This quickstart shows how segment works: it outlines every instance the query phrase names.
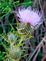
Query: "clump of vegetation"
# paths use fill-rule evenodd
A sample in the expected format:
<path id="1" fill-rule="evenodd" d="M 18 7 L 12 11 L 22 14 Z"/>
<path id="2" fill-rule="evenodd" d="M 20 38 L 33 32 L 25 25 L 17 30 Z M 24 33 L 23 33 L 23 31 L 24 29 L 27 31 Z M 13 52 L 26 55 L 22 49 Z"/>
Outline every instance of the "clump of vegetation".
<path id="1" fill-rule="evenodd" d="M 32 5 L 32 1 L 27 2 L 29 1 L 28 0 L 24 0 L 26 1 L 20 3 L 20 1 L 18 0 L 19 1 L 9 0 L 0 0 L 0 31 L 1 29 L 0 34 L 0 48 L 1 46 L 0 51 L 0 61 L 3 61 L 1 60 L 6 61 L 20 61 L 21 58 L 27 56 L 28 54 L 27 49 L 28 51 L 28 46 L 26 50 L 26 48 L 24 45 L 25 43 L 25 41 L 31 38 L 32 38 L 32 36 L 30 32 L 31 30 L 31 32 L 33 31 L 29 28 L 31 27 L 27 25 L 24 26 L 23 24 L 20 25 L 20 23 L 16 21 L 16 17 L 15 19 L 13 11 L 15 10 L 16 7 L 23 5 L 21 6 L 26 6 L 26 7 L 30 5 Z M 23 46 L 24 46 L 25 47 L 24 49 Z M 27 31 L 30 30 L 29 32 Z M 25 55 L 24 53 L 25 51 Z M 8 23 L 7 24 L 7 22 L 8 22 Z M 22 25 L 22 28 L 21 26 Z M 24 29 L 23 30 L 23 28 L 24 28 Z M 2 48 L 2 49 L 1 50 L 1 48 Z"/>
<path id="2" fill-rule="evenodd" d="M 32 4 L 33 4 L 33 0 L 0 0 L 0 61 L 28 61 L 29 60 L 30 61 L 30 57 L 32 55 L 32 52 L 36 51 L 34 50 L 36 48 L 36 45 L 38 45 L 39 41 L 36 41 L 37 38 L 35 40 L 35 37 L 33 37 L 38 35 L 35 35 L 35 33 L 32 32 L 35 31 L 36 32 L 36 29 L 34 30 L 35 27 L 31 27 L 32 24 L 31 23 L 33 23 L 32 21 L 30 24 L 28 23 L 25 24 L 25 23 L 22 22 L 18 20 L 21 18 L 21 19 L 24 19 L 24 22 L 26 21 L 24 18 L 24 16 L 22 16 L 22 18 L 21 18 L 21 15 L 20 15 L 22 12 L 21 12 L 21 8 L 20 7 L 22 7 L 24 9 L 23 7 L 24 7 L 28 9 L 31 5 L 32 7 L 30 8 L 32 12 L 33 5 Z M 42 53 L 41 52 L 38 54 L 37 59 L 39 59 L 40 58 L 41 61 L 42 56 L 41 57 Z M 20 17 L 19 16 L 17 18 L 16 11 L 18 8 L 20 8 L 20 11 L 19 12 L 21 12 L 21 13 L 18 13 L 18 10 L 17 13 L 18 15 L 20 15 Z M 39 13 L 40 9 L 39 9 L 39 11 L 37 12 L 37 9 L 35 13 L 37 13 L 39 16 L 41 18 L 41 12 Z M 36 24 L 37 18 L 35 19 L 36 21 L 34 21 L 35 23 Z M 29 20 L 29 17 L 27 22 L 32 20 Z M 38 36 L 40 40 L 41 37 Z M 35 14 L 33 13 L 35 18 Z M 41 21 L 37 23 L 41 23 Z M 39 31 L 37 34 L 41 32 Z M 33 16 L 32 17 L 33 19 L 34 20 Z M 38 19 L 38 20 L 41 20 L 41 19 Z M 35 10 L 33 9 L 35 11 Z M 24 11 L 22 10 L 24 12 Z M 39 25 L 41 25 L 39 24 Z M 27 7 L 28 7 L 28 8 Z M 29 12 L 30 13 L 30 12 Z M 28 15 L 28 14 L 27 14 Z M 37 16 L 36 16 L 37 17 Z M 36 25 L 37 26 L 37 25 Z M 41 28 L 41 27 L 40 28 Z M 44 32 L 43 32 L 44 33 Z M 41 53 L 41 54 L 40 53 Z M 39 60 L 38 61 L 39 61 Z"/>

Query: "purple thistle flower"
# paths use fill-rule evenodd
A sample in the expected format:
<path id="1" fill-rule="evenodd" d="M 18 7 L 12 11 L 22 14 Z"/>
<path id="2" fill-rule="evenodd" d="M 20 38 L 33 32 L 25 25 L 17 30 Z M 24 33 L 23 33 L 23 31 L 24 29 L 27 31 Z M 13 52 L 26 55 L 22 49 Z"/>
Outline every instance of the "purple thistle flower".
<path id="1" fill-rule="evenodd" d="M 32 11 L 31 7 L 29 8 L 25 8 L 27 9 L 22 8 L 22 9 L 19 8 L 17 13 L 17 17 L 21 18 L 18 20 L 24 23 L 30 23 L 30 25 L 35 27 L 36 25 L 40 25 L 42 23 L 42 19 L 40 18 L 42 18 L 42 14 L 38 11 L 34 9 Z"/>

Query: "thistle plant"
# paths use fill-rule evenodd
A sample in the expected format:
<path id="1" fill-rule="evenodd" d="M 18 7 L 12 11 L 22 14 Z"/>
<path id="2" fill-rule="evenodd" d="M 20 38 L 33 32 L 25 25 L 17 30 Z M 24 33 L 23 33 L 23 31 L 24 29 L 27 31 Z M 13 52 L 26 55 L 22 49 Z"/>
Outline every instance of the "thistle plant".
<path id="1" fill-rule="evenodd" d="M 1 41 L 0 46 L 3 46 L 2 50 L 3 49 L 5 49 L 1 51 L 1 50 L 0 48 L 1 53 L 0 51 L 0 59 L 1 57 L 0 61 L 3 61 L 1 60 L 6 61 L 22 61 L 22 57 L 23 58 L 27 59 L 24 61 L 28 60 L 27 61 L 29 60 L 30 61 L 29 59 L 30 57 L 30 53 L 31 55 L 33 50 L 34 52 L 35 45 L 34 47 L 35 41 L 33 40 L 32 42 L 32 40 L 34 37 L 33 33 L 34 31 L 35 30 L 41 25 L 43 21 L 42 18 L 43 15 L 42 14 L 40 11 L 32 7 L 32 1 L 31 0 L 27 1 L 29 0 L 23 0 L 25 1 L 20 3 L 20 1 L 18 0 L 19 1 L 9 0 L 0 0 L 0 26 L 1 24 L 0 28 L 1 26 L 0 31 L 2 27 L 2 31 L 4 32 L 0 33 L 0 43 Z M 13 16 L 10 16 L 11 15 Z"/>

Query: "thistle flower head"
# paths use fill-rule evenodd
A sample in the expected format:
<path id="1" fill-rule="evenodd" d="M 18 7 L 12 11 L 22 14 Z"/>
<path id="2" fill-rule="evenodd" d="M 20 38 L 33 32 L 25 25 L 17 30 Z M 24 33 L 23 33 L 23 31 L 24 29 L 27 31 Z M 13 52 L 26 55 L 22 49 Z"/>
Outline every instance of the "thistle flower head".
<path id="1" fill-rule="evenodd" d="M 41 17 L 42 19 L 42 14 L 38 11 L 34 9 L 31 9 L 31 6 L 29 10 L 29 8 L 23 9 L 25 8 L 20 9 L 19 7 L 17 14 L 17 17 L 19 17 L 19 21 L 23 22 L 24 23 L 31 23 L 29 24 L 35 27 L 36 25 L 40 25 L 42 22 Z"/>
<path id="2" fill-rule="evenodd" d="M 21 57 L 21 49 L 18 47 L 13 46 L 15 45 L 10 45 L 9 54 L 11 58 L 16 59 Z"/>
<path id="3" fill-rule="evenodd" d="M 15 40 L 15 35 L 11 33 L 12 34 L 8 34 L 8 40 Z"/>

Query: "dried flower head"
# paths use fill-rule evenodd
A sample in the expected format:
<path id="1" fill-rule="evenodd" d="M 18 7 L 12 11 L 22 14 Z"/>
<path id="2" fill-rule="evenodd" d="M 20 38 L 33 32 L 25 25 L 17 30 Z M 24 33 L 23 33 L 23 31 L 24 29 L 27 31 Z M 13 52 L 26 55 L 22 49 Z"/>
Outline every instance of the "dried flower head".
<path id="1" fill-rule="evenodd" d="M 11 58 L 16 59 L 21 57 L 21 49 L 20 48 L 13 45 L 10 45 L 9 54 Z"/>

